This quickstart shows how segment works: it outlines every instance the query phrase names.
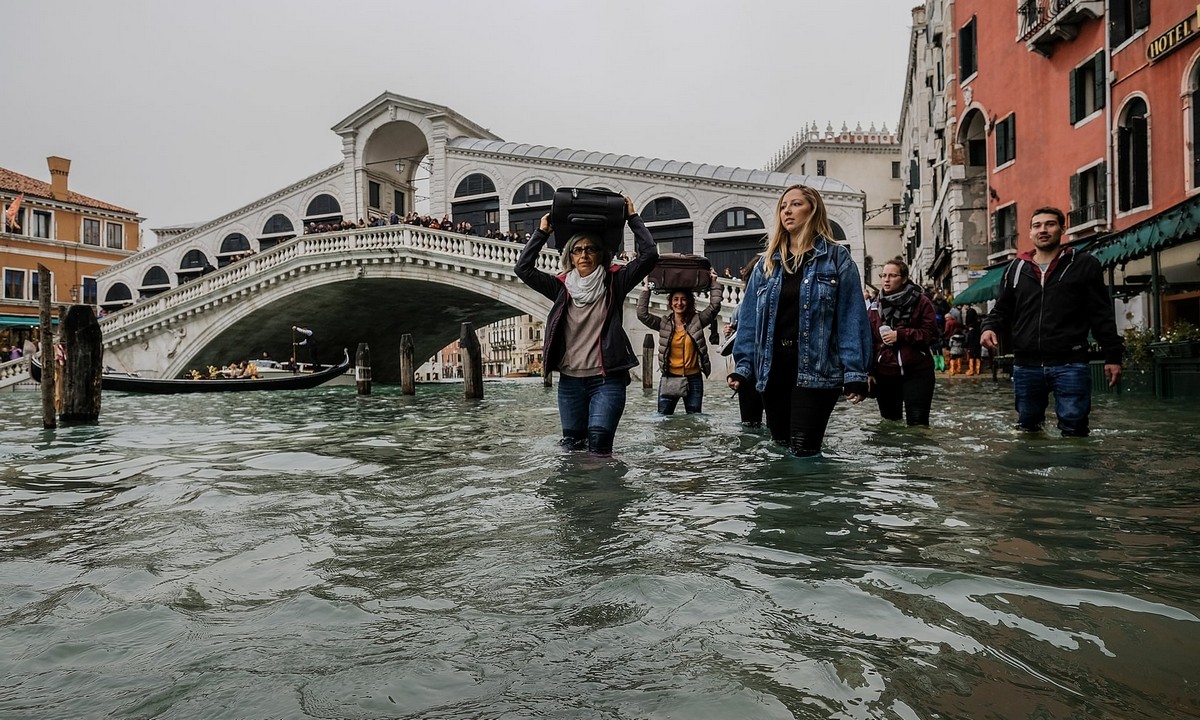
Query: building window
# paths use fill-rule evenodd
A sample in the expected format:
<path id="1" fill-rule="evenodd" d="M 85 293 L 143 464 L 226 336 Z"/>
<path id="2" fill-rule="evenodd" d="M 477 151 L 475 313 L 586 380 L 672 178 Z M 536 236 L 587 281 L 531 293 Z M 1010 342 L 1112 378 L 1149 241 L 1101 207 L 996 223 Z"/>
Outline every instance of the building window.
<path id="1" fill-rule="evenodd" d="M 899 179 L 901 175 L 901 165 L 900 161 L 892 161 L 891 166 L 891 177 L 894 179 Z"/>
<path id="2" fill-rule="evenodd" d="M 30 272 L 30 293 L 29 300 L 40 301 L 40 272 Z M 49 275 L 49 285 L 51 296 L 51 302 L 54 302 L 56 298 L 54 291 L 55 285 L 52 271 Z"/>
<path id="3" fill-rule="evenodd" d="M 1014 160 L 1016 156 L 1015 112 L 997 123 L 994 130 L 995 139 L 996 165 L 998 167 Z"/>
<path id="4" fill-rule="evenodd" d="M 339 216 L 336 220 L 340 220 L 341 211 L 339 202 L 332 196 L 328 194 L 322 194 L 315 197 L 309 204 L 306 213 L 306 218 L 324 218 L 328 216 Z"/>
<path id="5" fill-rule="evenodd" d="M 379 209 L 381 206 L 381 187 L 379 183 L 374 181 L 368 181 L 368 203 L 370 208 Z"/>
<path id="6" fill-rule="evenodd" d="M 19 207 L 10 222 L 8 212 L 11 208 L 11 204 L 4 206 L 4 231 L 10 233 L 18 233 L 23 231 L 25 227 L 25 207 Z"/>
<path id="7" fill-rule="evenodd" d="M 486 176 L 478 173 L 474 173 L 461 180 L 456 189 L 454 197 L 466 197 L 479 195 L 492 194 L 496 193 L 496 187 L 493 181 Z"/>
<path id="8" fill-rule="evenodd" d="M 959 74 L 960 82 L 965 80 L 977 72 L 976 27 L 976 17 L 973 18 L 958 31 L 959 65 Z"/>
<path id="9" fill-rule="evenodd" d="M 96 277 L 82 277 L 82 303 L 89 305 L 98 305 L 98 287 Z"/>
<path id="10" fill-rule="evenodd" d="M 1107 181 L 1106 164 L 1102 162 L 1073 176 L 1070 180 L 1071 210 L 1069 214 L 1069 225 L 1074 226 L 1105 219 L 1107 214 Z"/>
<path id="11" fill-rule="evenodd" d="M 1149 205 L 1149 142 L 1147 108 L 1145 101 L 1140 98 L 1134 98 L 1127 106 L 1122 115 L 1117 134 L 1117 171 L 1118 207 L 1122 211 Z"/>
<path id="12" fill-rule="evenodd" d="M 118 223 L 106 223 L 106 228 L 107 238 L 106 247 L 112 249 L 123 249 L 124 245 L 123 236 L 123 226 Z"/>
<path id="13" fill-rule="evenodd" d="M 817 160 L 817 170 L 816 174 L 819 176 L 825 176 L 827 171 L 827 165 L 825 160 Z"/>
<path id="14" fill-rule="evenodd" d="M 400 191 L 394 190 L 393 205 L 393 212 L 397 214 L 401 214 L 405 213 L 404 198 L 404 194 Z"/>
<path id="15" fill-rule="evenodd" d="M 806 164 L 802 163 L 800 167 L 800 173 L 801 175 L 805 175 L 807 174 L 806 169 Z"/>
<path id="16" fill-rule="evenodd" d="M 1076 123 L 1104 107 L 1106 94 L 1105 81 L 1105 53 L 1098 53 L 1090 59 L 1070 72 L 1069 79 L 1070 111 L 1070 122 Z"/>
<path id="17" fill-rule="evenodd" d="M 726 230 L 743 229 L 746 225 L 746 213 L 744 209 L 735 209 L 726 212 Z"/>
<path id="18" fill-rule="evenodd" d="M 894 202 L 891 204 L 892 224 L 897 226 L 901 225 L 901 206 L 899 202 Z"/>
<path id="19" fill-rule="evenodd" d="M 1192 188 L 1200 187 L 1200 64 L 1196 64 L 1192 71 L 1190 87 L 1191 140 Z"/>
<path id="20" fill-rule="evenodd" d="M 1112 0 L 1109 5 L 1110 41 L 1113 48 L 1122 44 L 1138 32 L 1148 27 L 1150 20 L 1150 0 Z"/>
<path id="21" fill-rule="evenodd" d="M 39 210 L 32 210 L 32 222 L 30 230 L 30 235 L 34 237 L 49 239 L 51 236 L 51 228 L 52 216 L 49 211 Z"/>
<path id="22" fill-rule="evenodd" d="M 1017 205 L 1014 203 L 997 210 L 992 216 L 992 225 L 993 232 L 990 244 L 990 253 L 994 255 L 1016 249 L 1017 239 Z"/>
<path id="23" fill-rule="evenodd" d="M 86 245 L 100 246 L 101 242 L 101 224 L 99 220 L 84 218 L 82 226 L 82 243 Z"/>
<path id="24" fill-rule="evenodd" d="M 25 276 L 26 274 L 24 270 L 6 268 L 4 271 L 4 299 L 25 300 Z"/>

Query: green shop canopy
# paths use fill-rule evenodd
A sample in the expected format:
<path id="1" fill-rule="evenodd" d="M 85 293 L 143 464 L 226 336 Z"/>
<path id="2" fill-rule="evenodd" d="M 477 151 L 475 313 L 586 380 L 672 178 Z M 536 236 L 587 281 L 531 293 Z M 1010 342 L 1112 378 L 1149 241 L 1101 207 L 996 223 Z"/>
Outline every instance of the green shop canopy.
<path id="1" fill-rule="evenodd" d="M 1001 278 L 1009 263 L 991 268 L 981 277 L 976 280 L 953 299 L 953 305 L 978 304 L 997 297 Z"/>
<path id="2" fill-rule="evenodd" d="M 0 315 L 0 327 L 34 327 L 39 326 L 40 322 L 38 316 L 26 316 Z M 57 318 L 51 318 L 52 324 L 57 324 Z"/>
<path id="3" fill-rule="evenodd" d="M 1200 195 L 1191 198 L 1163 212 L 1109 237 L 1091 251 L 1104 268 L 1108 268 L 1147 256 L 1153 252 L 1186 242 L 1194 241 L 1200 237 Z"/>

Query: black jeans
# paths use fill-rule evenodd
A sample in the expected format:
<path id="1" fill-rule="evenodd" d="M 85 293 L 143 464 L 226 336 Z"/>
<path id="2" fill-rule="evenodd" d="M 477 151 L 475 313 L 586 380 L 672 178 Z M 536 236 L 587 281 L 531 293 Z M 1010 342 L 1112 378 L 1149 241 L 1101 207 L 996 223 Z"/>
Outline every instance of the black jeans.
<path id="1" fill-rule="evenodd" d="M 907 425 L 929 425 L 932 399 L 936 382 L 933 367 L 903 376 L 878 375 L 875 384 L 875 394 L 881 416 L 885 419 L 898 421 L 907 418 Z"/>
<path id="2" fill-rule="evenodd" d="M 776 348 L 771 371 L 765 391 L 760 394 L 768 425 L 774 441 L 787 446 L 796 456 L 807 457 L 819 454 L 830 416 L 842 392 L 842 388 L 805 388 L 796 386 L 797 356 L 794 347 L 788 348 Z"/>

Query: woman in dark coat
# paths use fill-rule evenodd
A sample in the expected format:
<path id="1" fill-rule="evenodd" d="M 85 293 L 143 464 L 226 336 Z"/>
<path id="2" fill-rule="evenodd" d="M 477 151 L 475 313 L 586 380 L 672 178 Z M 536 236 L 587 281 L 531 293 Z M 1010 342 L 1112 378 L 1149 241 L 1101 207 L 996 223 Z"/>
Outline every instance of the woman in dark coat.
<path id="1" fill-rule="evenodd" d="M 551 274 L 537 268 L 541 251 L 553 229 L 548 214 L 543 216 L 538 229 L 520 252 L 514 273 L 532 288 L 553 302 L 544 328 L 544 373 L 559 372 L 558 401 L 564 446 L 600 454 L 611 454 L 616 429 L 624 409 L 631 368 L 638 365 L 638 359 L 621 323 L 625 295 L 649 275 L 658 260 L 657 244 L 636 211 L 631 200 L 626 196 L 627 223 L 635 238 L 637 257 L 626 265 L 612 264 L 612 251 L 604 247 L 601 237 L 579 232 L 566 240 L 560 255 L 561 274 Z"/>
<path id="2" fill-rule="evenodd" d="M 871 380 L 881 415 L 884 419 L 899 421 L 905 416 L 909 425 L 928 425 L 935 383 L 934 362 L 930 347 L 938 336 L 934 306 L 917 285 L 909 281 L 909 267 L 898 258 L 885 263 L 881 274 L 882 286 L 879 298 L 868 311 L 874 345 Z"/>

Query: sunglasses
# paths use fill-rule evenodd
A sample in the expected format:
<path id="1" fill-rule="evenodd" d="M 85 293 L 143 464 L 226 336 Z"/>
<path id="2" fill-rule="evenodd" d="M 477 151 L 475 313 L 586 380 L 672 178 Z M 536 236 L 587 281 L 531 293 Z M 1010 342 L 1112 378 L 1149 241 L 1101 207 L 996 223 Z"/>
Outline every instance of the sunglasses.
<path id="1" fill-rule="evenodd" d="M 571 255 L 576 256 L 585 254 L 592 255 L 597 255 L 599 251 L 598 248 L 591 246 L 574 246 L 571 251 Z"/>

